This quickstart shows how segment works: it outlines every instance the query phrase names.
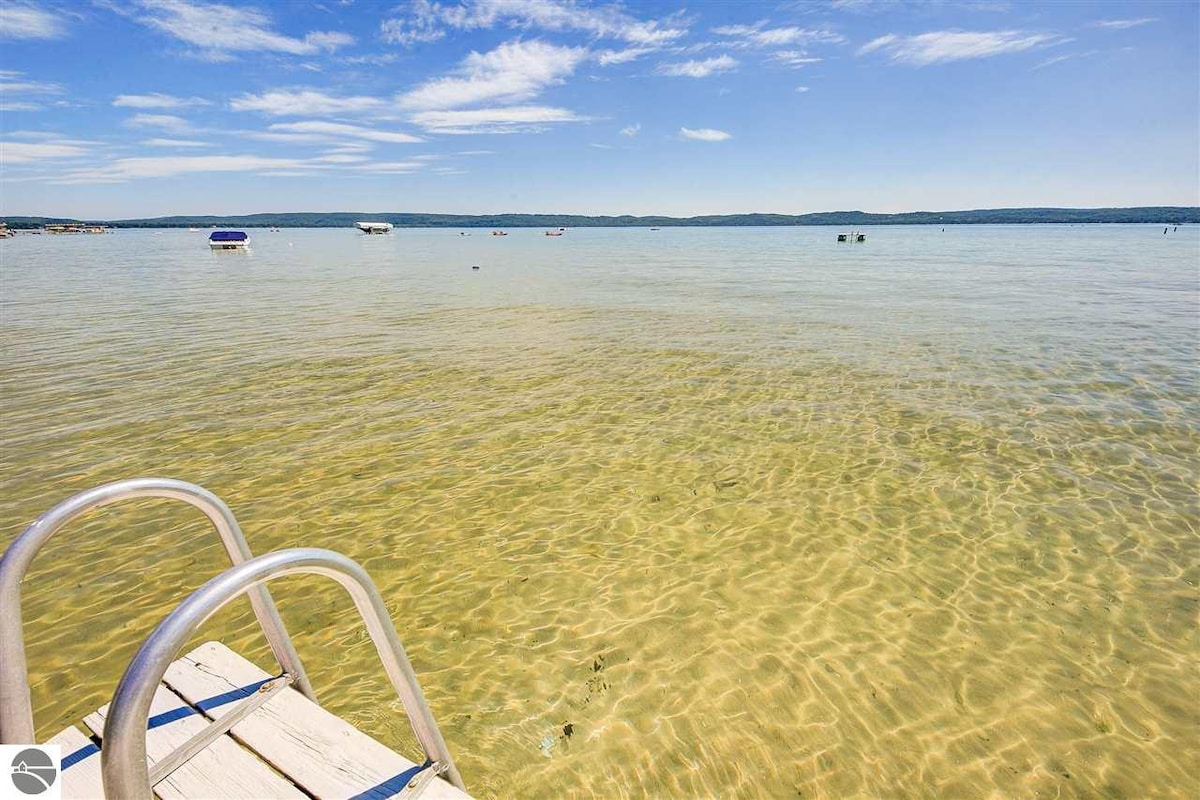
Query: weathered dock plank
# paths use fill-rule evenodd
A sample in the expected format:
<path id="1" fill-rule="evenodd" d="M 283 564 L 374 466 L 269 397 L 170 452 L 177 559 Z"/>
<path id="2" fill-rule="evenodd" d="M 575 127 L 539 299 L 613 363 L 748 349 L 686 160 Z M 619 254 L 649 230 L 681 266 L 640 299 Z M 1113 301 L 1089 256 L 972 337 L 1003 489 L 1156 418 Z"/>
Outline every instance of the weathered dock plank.
<path id="1" fill-rule="evenodd" d="M 155 794 L 164 800 L 206 800 L 210 798 L 260 800 L 264 798 L 301 800 L 307 796 L 288 780 L 277 773 L 225 734 L 154 787 Z M 154 695 L 147 734 L 147 756 L 151 765 L 164 758 L 209 724 L 208 719 L 165 686 L 160 686 Z M 105 717 L 108 709 L 107 705 L 85 718 L 84 723 L 94 733 L 102 738 Z"/>
<path id="2" fill-rule="evenodd" d="M 233 736 L 313 796 L 326 800 L 345 798 L 385 798 L 397 794 L 418 771 L 418 766 L 293 690 L 285 688 L 262 707 L 230 729 Z M 230 712 L 237 704 L 223 699 L 250 693 L 271 676 L 221 644 L 210 641 L 173 663 L 163 680 L 174 691 L 215 720 Z M 420 797 L 465 800 L 470 797 L 440 778 L 428 786 Z"/>
<path id="3" fill-rule="evenodd" d="M 86 735 L 76 727 L 72 726 L 65 729 L 45 743 L 60 746 L 62 759 L 60 765 L 61 795 L 64 800 L 102 800 L 104 796 L 102 782 L 99 747 Z"/>

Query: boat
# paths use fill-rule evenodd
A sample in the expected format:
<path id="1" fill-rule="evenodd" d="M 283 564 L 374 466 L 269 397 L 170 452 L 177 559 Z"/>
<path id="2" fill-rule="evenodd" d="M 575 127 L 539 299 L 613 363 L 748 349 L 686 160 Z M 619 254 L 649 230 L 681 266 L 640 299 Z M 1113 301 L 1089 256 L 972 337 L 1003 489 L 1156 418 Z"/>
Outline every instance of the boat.
<path id="1" fill-rule="evenodd" d="M 0 222 L 0 239 L 15 237 L 15 233 L 7 227 L 7 223 Z"/>
<path id="2" fill-rule="evenodd" d="M 560 231 L 546 231 L 544 235 L 555 237 L 561 236 L 564 234 Z"/>
<path id="3" fill-rule="evenodd" d="M 860 232 L 854 231 L 856 232 L 844 233 L 839 233 L 837 236 L 837 242 L 842 243 L 850 242 L 863 243 L 866 241 L 866 235 Z"/>
<path id="4" fill-rule="evenodd" d="M 393 229 L 393 224 L 384 222 L 360 221 L 355 223 L 355 226 L 364 233 L 370 235 L 385 234 L 390 233 Z"/>
<path id="5" fill-rule="evenodd" d="M 224 231 L 218 230 L 211 233 L 208 240 L 210 248 L 215 251 L 248 250 L 249 236 L 244 231 Z"/>
<path id="6" fill-rule="evenodd" d="M 491 231 L 491 236 L 505 236 L 509 235 L 505 232 L 500 230 L 495 230 Z"/>
<path id="7" fill-rule="evenodd" d="M 220 498 L 199 486 L 174 479 L 152 477 L 116 481 L 73 495 L 40 516 L 9 545 L 0 560 L 0 745 L 34 746 L 48 767 L 61 766 L 55 797 L 72 798 L 249 798 L 414 797 L 469 800 L 461 777 L 419 685 L 383 599 L 366 570 L 346 556 L 322 548 L 291 548 L 254 556 L 232 511 Z M 139 646 L 117 684 L 110 702 L 41 743 L 59 751 L 39 749 L 36 738 L 21 610 L 21 585 L 40 550 L 68 524 L 99 507 L 137 498 L 158 498 L 184 502 L 204 514 L 221 540 L 232 565 L 181 600 Z M 422 751 L 411 760 L 322 707 L 266 584 L 300 574 L 335 581 L 349 594 Z M 211 640 L 183 652 L 207 619 L 245 594 L 278 667 L 268 673 L 219 641 Z M 86 665 L 54 662 L 63 680 L 90 673 Z M 45 642 L 56 634 L 52 626 L 31 624 Z M 59 596 L 64 615 L 76 601 L 64 590 Z M 141 614 L 136 598 L 124 606 L 131 615 Z M 114 643 L 111 658 L 135 642 Z"/>

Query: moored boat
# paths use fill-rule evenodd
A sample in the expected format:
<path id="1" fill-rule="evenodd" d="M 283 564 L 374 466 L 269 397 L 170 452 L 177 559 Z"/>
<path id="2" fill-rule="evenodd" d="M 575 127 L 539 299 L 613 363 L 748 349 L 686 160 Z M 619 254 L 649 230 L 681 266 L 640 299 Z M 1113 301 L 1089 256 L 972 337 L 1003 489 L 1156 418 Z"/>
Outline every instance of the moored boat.
<path id="1" fill-rule="evenodd" d="M 236 250 L 244 250 L 248 249 L 249 239 L 248 235 L 242 231 L 224 231 L 218 230 L 211 233 L 208 240 L 210 248 L 215 251 Z"/>
<path id="2" fill-rule="evenodd" d="M 369 235 L 376 234 L 383 234 L 390 233 L 394 227 L 391 223 L 383 222 L 361 221 L 355 223 L 356 227 L 364 233 Z"/>

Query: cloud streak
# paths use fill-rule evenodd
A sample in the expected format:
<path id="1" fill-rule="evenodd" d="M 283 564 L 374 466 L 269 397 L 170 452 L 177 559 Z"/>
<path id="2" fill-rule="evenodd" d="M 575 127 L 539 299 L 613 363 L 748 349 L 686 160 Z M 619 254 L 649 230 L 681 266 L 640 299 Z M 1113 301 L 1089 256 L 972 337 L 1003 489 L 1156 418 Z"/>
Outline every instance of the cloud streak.
<path id="1" fill-rule="evenodd" d="M 0 141 L 0 164 L 20 164 L 50 159 L 79 157 L 87 155 L 87 151 L 77 144 L 66 142 L 28 142 Z"/>
<path id="2" fill-rule="evenodd" d="M 1101 20 L 1091 23 L 1091 27 L 1115 30 L 1121 30 L 1133 28 L 1152 23 L 1157 22 L 1158 18 L 1140 18 L 1136 19 Z"/>
<path id="3" fill-rule="evenodd" d="M 526 132 L 544 130 L 547 125 L 582 121 L 586 119 L 567 109 L 538 106 L 508 107 L 465 110 L 419 112 L 411 118 L 414 123 L 432 132 L 450 134 L 507 133 Z"/>
<path id="4" fill-rule="evenodd" d="M 887 55 L 895 63 L 921 66 L 1021 52 L 1068 41 L 1062 37 L 1046 34 L 1033 34 L 1015 31 L 976 32 L 962 31 L 936 31 L 914 36 L 902 36 L 891 34 L 879 37 L 860 48 L 857 54 L 864 55 L 878 52 Z"/>
<path id="5" fill-rule="evenodd" d="M 5 0 L 0 6 L 0 39 L 20 40 L 55 39 L 66 35 L 66 28 L 62 21 L 62 15 L 49 12 L 30 2 L 20 2 L 20 0 Z"/>
<path id="6" fill-rule="evenodd" d="M 501 26 L 521 30 L 538 30 L 554 32 L 581 32 L 597 38 L 622 40 L 631 44 L 657 47 L 671 43 L 688 33 L 680 15 L 674 15 L 665 20 L 639 20 L 617 5 L 587 6 L 568 0 L 463 0 L 458 3 L 444 4 L 427 0 L 414 0 L 408 4 L 406 15 L 384 20 L 381 24 L 381 36 L 390 43 L 404 45 L 432 42 L 444 38 L 447 29 L 466 30 L 489 29 Z"/>
<path id="7" fill-rule="evenodd" d="M 380 99 L 364 96 L 337 97 L 319 91 L 303 89 L 299 90 L 278 90 L 265 92 L 261 94 L 244 94 L 230 101 L 230 108 L 235 111 L 252 111 L 274 116 L 328 116 L 359 113 L 379 110 L 388 105 Z"/>
<path id="8" fill-rule="evenodd" d="M 198 97 L 182 98 L 160 93 L 151 93 L 142 95 L 118 95 L 111 104 L 115 107 L 124 107 L 142 109 L 175 109 L 211 105 L 210 101 Z"/>
<path id="9" fill-rule="evenodd" d="M 354 37 L 340 32 L 316 31 L 297 39 L 275 31 L 267 14 L 251 8 L 241 8 L 218 3 L 190 2 L 186 0 L 139 0 L 140 12 L 124 12 L 141 23 L 190 45 L 212 60 L 227 60 L 235 53 L 274 52 L 295 55 L 312 55 L 335 50 L 354 43 Z"/>
<path id="10" fill-rule="evenodd" d="M 708 142 L 719 142 L 731 139 L 732 135 L 724 131 L 706 128 L 698 129 L 690 129 L 685 127 L 681 127 L 679 134 L 681 138 L 690 140 Z"/>
<path id="11" fill-rule="evenodd" d="M 419 137 L 402 132 L 386 131 L 349 124 L 321 121 L 305 121 L 292 123 L 280 123 L 269 126 L 269 132 L 288 134 L 298 134 L 303 136 L 347 138 L 384 143 L 417 143 L 425 141 Z"/>
<path id="12" fill-rule="evenodd" d="M 658 67 L 658 73 L 666 76 L 679 77 L 702 78 L 733 70 L 738 66 L 738 61 L 727 55 L 723 55 L 703 60 L 692 60 L 684 62 L 663 64 Z"/>
<path id="13" fill-rule="evenodd" d="M 846 41 L 843 36 L 825 28 L 815 29 L 807 29 L 793 26 L 774 28 L 767 28 L 765 22 L 759 22 L 752 25 L 731 25 L 713 28 L 712 32 L 730 39 L 730 44 L 735 47 L 760 48 L 819 43 L 840 44 Z"/>

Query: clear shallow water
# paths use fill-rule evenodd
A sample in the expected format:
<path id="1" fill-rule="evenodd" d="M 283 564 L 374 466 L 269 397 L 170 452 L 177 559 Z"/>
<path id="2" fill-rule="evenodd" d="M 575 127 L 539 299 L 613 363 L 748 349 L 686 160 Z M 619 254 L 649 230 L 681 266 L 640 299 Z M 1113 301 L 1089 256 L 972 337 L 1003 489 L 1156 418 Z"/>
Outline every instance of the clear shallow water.
<path id="1" fill-rule="evenodd" d="M 199 482 L 231 504 L 256 552 L 297 545 L 332 547 L 362 562 L 378 583 L 470 789 L 478 796 L 1186 797 L 1200 769 L 1197 651 L 1200 231 L 1142 226 L 870 228 L 866 245 L 835 245 L 833 228 L 573 230 L 559 239 L 520 229 L 503 238 L 414 229 L 371 239 L 347 230 L 252 232 L 253 254 L 209 254 L 201 232 L 141 231 L 82 237 L 21 237 L 0 243 L 0 543 L 68 494 L 108 480 L 152 473 Z M 220 548 L 193 511 L 159 501 L 97 511 L 46 548 L 26 586 L 25 609 L 38 730 L 47 736 L 106 701 L 135 646 L 178 598 L 222 568 Z M 416 753 L 348 601 L 320 580 L 292 579 L 272 586 L 324 702 L 380 737 Z M 267 662 L 251 618 L 239 608 L 217 617 L 206 631 Z"/>

